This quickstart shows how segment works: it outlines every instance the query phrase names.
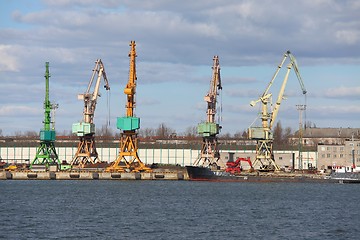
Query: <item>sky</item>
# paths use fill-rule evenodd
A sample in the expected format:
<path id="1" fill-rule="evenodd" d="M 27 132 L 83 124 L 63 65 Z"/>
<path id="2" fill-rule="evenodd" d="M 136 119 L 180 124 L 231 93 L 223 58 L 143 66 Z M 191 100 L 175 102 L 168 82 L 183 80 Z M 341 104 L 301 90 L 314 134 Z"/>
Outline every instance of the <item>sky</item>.
<path id="1" fill-rule="evenodd" d="M 305 0 L 299 1 L 277 0 L 200 0 L 196 1 L 154 0 L 150 1 L 132 0 L 12 0 L 0 0 L 0 127 L 3 135 L 11 135 L 33 131 L 37 132 L 43 127 L 44 113 L 43 105 L 45 94 L 45 62 L 50 62 L 50 100 L 60 105 L 55 114 L 56 131 L 60 133 L 70 132 L 72 124 L 82 120 L 83 102 L 77 99 L 77 95 L 85 92 L 97 58 L 102 60 L 111 89 L 108 93 L 101 87 L 94 120 L 97 129 L 108 124 L 116 133 L 116 117 L 124 117 L 126 97 L 123 90 L 128 80 L 130 40 L 136 40 L 137 62 L 136 116 L 141 119 L 141 129 L 151 128 L 156 129 L 162 123 L 180 135 L 206 119 L 206 103 L 203 98 L 209 92 L 212 73 L 213 56 L 218 54 L 221 68 L 222 89 L 218 98 L 218 118 L 222 127 L 222 134 L 242 132 L 250 126 L 259 126 L 259 104 L 252 108 L 249 103 L 259 98 L 270 81 L 286 51 L 290 50 L 295 57 L 307 92 L 304 98 L 297 78 L 292 68 L 276 122 L 280 120 L 282 127 L 291 127 L 294 131 L 298 129 L 300 112 L 295 105 L 307 104 L 302 121 L 310 122 L 317 127 L 360 128 L 360 0 Z M 275 101 L 284 78 L 288 61 L 286 61 L 270 90 Z"/>

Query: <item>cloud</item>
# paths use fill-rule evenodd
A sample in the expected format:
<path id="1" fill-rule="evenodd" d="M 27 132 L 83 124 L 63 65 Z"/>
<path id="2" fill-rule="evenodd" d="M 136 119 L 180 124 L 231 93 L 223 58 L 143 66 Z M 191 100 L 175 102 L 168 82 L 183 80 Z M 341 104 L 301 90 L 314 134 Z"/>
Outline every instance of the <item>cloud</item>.
<path id="1" fill-rule="evenodd" d="M 348 45 L 355 45 L 359 43 L 360 37 L 360 31 L 352 30 L 338 30 L 335 35 L 338 43 L 344 43 Z"/>
<path id="2" fill-rule="evenodd" d="M 343 86 L 335 88 L 330 88 L 325 90 L 323 96 L 328 98 L 345 99 L 360 99 L 360 87 L 346 87 Z"/>
<path id="3" fill-rule="evenodd" d="M 72 8 L 77 7 L 87 7 L 92 6 L 90 7 L 99 6 L 108 8 L 112 8 L 115 7 L 119 5 L 119 1 L 115 0 L 103 0 L 99 2 L 100 1 L 94 0 L 43 0 L 44 3 L 49 6 L 52 7 Z"/>
<path id="4" fill-rule="evenodd" d="M 39 115 L 41 111 L 40 112 L 38 108 L 31 107 L 29 106 L 13 105 L 4 105 L 0 107 L 0 116 L 5 117 L 14 117 L 19 116 L 19 114 L 20 112 L 22 117 L 37 116 Z"/>
<path id="5" fill-rule="evenodd" d="M 316 79 L 327 79 L 325 92 L 320 94 L 318 81 L 308 82 L 303 74 L 309 95 L 317 97 L 316 101 L 324 101 L 338 109 L 336 99 L 351 100 L 345 104 L 354 105 L 353 99 L 359 99 L 359 88 L 347 86 L 336 88 L 337 83 L 343 80 L 340 73 L 327 77 L 326 69 L 349 64 L 357 66 L 360 62 L 360 48 L 356 47 L 360 40 L 360 21 L 358 15 L 360 4 L 356 1 L 347 0 L 341 1 L 330 0 L 278 1 L 265 0 L 261 1 L 245 0 L 174 1 L 158 0 L 149 1 L 83 0 L 42 0 L 36 10 L 26 9 L 20 4 L 12 11 L 8 26 L 0 30 L 0 70 L 2 85 L 0 96 L 3 106 L 19 106 L 22 100 L 34 105 L 41 112 L 44 90 L 44 62 L 49 60 L 51 76 L 51 99 L 60 104 L 57 126 L 68 126 L 81 116 L 82 106 L 76 99 L 76 95 L 84 91 L 90 77 L 94 62 L 98 57 L 103 60 L 112 90 L 112 97 L 116 103 L 112 107 L 122 113 L 125 99 L 122 92 L 128 77 L 129 57 L 129 40 L 137 40 L 138 105 L 141 115 L 149 116 L 161 108 L 166 114 L 157 114 L 161 122 L 172 121 L 176 126 L 185 125 L 180 118 L 172 119 L 179 111 L 185 115 L 204 117 L 205 105 L 200 103 L 207 91 L 211 77 L 211 60 L 214 55 L 219 55 L 222 70 L 224 113 L 241 115 L 241 121 L 235 117 L 223 117 L 238 120 L 227 123 L 237 127 L 241 124 L 247 125 L 250 120 L 242 118 L 250 111 L 248 104 L 262 93 L 282 54 L 289 48 L 299 60 L 301 71 L 310 66 L 317 70 Z M 288 86 L 285 94 L 290 96 L 287 104 L 295 106 L 293 96 L 298 97 L 301 93 L 298 87 Z M 359 72 L 355 72 L 344 84 L 356 85 Z M 101 99 L 97 109 L 99 118 L 103 113 L 105 99 Z M 315 68 L 321 64 L 323 73 Z M 13 29 L 11 21 L 15 22 L 17 27 Z M 269 79 L 264 82 L 257 79 Z"/>
<path id="6" fill-rule="evenodd" d="M 12 54 L 12 46 L 10 45 L 0 45 L 0 71 L 7 72 L 7 71 L 18 72 L 19 70 L 19 65 L 16 57 L 15 56 L 17 55 Z"/>

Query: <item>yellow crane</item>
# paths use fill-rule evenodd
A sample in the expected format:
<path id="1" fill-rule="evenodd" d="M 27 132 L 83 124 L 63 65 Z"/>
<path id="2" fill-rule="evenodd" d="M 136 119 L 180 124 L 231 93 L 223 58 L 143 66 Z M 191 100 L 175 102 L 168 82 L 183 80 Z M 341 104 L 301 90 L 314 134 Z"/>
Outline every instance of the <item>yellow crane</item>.
<path id="1" fill-rule="evenodd" d="M 219 94 L 219 92 L 222 88 L 221 84 L 220 67 L 219 60 L 218 56 L 214 56 L 212 70 L 213 68 L 212 78 L 210 82 L 210 88 L 208 94 L 203 98 L 207 103 L 207 118 L 206 122 L 198 124 L 198 133 L 203 136 L 203 142 L 202 146 L 201 151 L 198 158 L 193 165 L 213 168 L 217 169 L 218 165 L 217 163 L 220 157 L 217 139 L 217 135 L 222 127 L 216 122 L 216 110 L 217 97 Z"/>
<path id="2" fill-rule="evenodd" d="M 136 73 L 136 58 L 137 56 L 135 46 L 136 46 L 135 41 L 130 41 L 130 50 L 129 54 L 130 60 L 130 64 L 129 77 L 128 82 L 124 90 L 125 95 L 127 96 L 126 109 L 126 116 L 117 118 L 117 128 L 121 130 L 120 144 L 120 148 L 119 153 L 116 159 L 105 171 L 112 172 L 121 172 L 130 171 L 134 172 L 147 171 L 151 171 L 151 169 L 144 164 L 140 159 L 138 155 L 138 142 L 137 131 L 140 127 L 140 118 L 134 116 L 135 103 L 136 83 L 137 78 Z"/>
<path id="3" fill-rule="evenodd" d="M 302 90 L 302 93 L 306 96 L 307 91 L 306 90 L 298 68 L 298 66 L 295 57 L 288 50 L 283 56 L 283 58 L 278 67 L 276 71 L 264 92 L 258 100 L 251 101 L 250 105 L 255 106 L 259 102 L 261 102 L 261 127 L 250 127 L 248 133 L 249 139 L 253 139 L 257 141 L 256 148 L 256 158 L 253 164 L 254 168 L 258 165 L 260 165 L 260 170 L 267 171 L 280 170 L 279 166 L 275 162 L 273 151 L 273 134 L 272 129 L 279 111 L 281 103 L 284 98 L 284 94 L 286 85 L 288 80 L 291 68 L 293 68 L 296 74 Z M 290 62 L 287 66 L 287 70 L 276 101 L 275 104 L 272 104 L 272 93 L 268 93 L 275 80 L 279 72 L 287 58 L 289 58 Z"/>
<path id="4" fill-rule="evenodd" d="M 103 78 L 105 83 L 104 87 L 106 90 L 110 90 L 110 88 L 106 75 L 104 66 L 100 58 L 95 61 L 95 66 L 86 91 L 84 94 L 79 94 L 78 99 L 84 101 L 83 117 L 83 121 L 76 123 L 72 124 L 72 132 L 77 134 L 79 138 L 78 148 L 76 153 L 74 157 L 71 162 L 71 166 L 84 167 L 86 164 L 99 162 L 98 155 L 95 144 L 95 131 L 94 116 L 98 97 L 100 96 L 99 90 L 101 79 Z M 94 81 L 96 75 L 97 75 L 97 79 L 94 85 L 93 93 L 90 92 L 93 85 Z"/>

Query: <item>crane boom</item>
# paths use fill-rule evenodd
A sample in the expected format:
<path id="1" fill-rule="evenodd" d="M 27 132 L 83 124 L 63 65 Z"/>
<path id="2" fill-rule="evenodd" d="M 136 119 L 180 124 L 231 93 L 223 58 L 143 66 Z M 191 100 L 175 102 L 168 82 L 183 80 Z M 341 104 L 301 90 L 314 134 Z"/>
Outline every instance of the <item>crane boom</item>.
<path id="1" fill-rule="evenodd" d="M 101 80 L 101 78 L 103 78 L 105 83 L 104 87 L 106 90 L 110 90 L 110 87 L 106 75 L 104 66 L 101 60 L 102 59 L 97 59 L 95 63 L 95 67 L 94 67 L 92 76 L 89 82 L 86 92 L 83 94 L 79 94 L 78 97 L 79 100 L 84 100 L 83 122 L 88 123 L 93 123 L 93 120 L 98 97 L 100 96 L 99 92 L 99 88 Z M 98 75 L 94 88 L 93 93 L 90 93 L 91 88 L 93 84 L 95 77 L 96 73 Z"/>
<path id="2" fill-rule="evenodd" d="M 207 122 L 210 123 L 215 123 L 216 107 L 218 91 L 222 89 L 221 83 L 220 70 L 219 60 L 218 56 L 214 56 L 213 61 L 213 65 L 212 70 L 213 68 L 212 79 L 210 85 L 210 89 L 208 93 L 204 98 L 208 105 L 207 108 Z"/>
<path id="3" fill-rule="evenodd" d="M 134 115 L 135 102 L 136 84 L 137 77 L 136 74 L 136 56 L 137 58 L 135 47 L 136 46 L 135 41 L 131 41 L 130 44 L 131 49 L 130 50 L 129 54 L 130 60 L 129 75 L 128 82 L 124 90 L 124 92 L 127 96 L 126 112 L 126 116 L 129 117 L 133 117 Z"/>
<path id="4" fill-rule="evenodd" d="M 291 53 L 290 51 L 287 51 L 285 55 L 289 56 L 290 62 L 287 67 L 287 71 L 282 84 L 277 100 L 270 119 L 270 129 L 272 129 L 279 111 L 280 106 L 282 101 L 284 97 L 283 97 L 285 90 L 286 85 L 288 80 L 290 71 L 292 67 L 293 67 L 301 87 L 303 95 L 304 94 L 308 93 L 307 92 L 300 74 L 297 63 L 295 58 Z M 287 57 L 283 58 L 286 59 L 286 58 Z"/>

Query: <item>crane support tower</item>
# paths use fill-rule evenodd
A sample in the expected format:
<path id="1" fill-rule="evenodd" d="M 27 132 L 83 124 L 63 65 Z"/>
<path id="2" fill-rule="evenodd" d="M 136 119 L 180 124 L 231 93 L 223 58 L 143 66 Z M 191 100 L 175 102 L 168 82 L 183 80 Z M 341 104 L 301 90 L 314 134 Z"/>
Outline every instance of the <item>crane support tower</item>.
<path id="1" fill-rule="evenodd" d="M 207 118 L 206 122 L 198 124 L 198 134 L 202 135 L 203 141 L 201 151 L 198 158 L 194 164 L 196 166 L 209 167 L 213 169 L 217 169 L 218 165 L 217 163 L 220 157 L 217 138 L 217 134 L 219 134 L 221 127 L 216 121 L 216 109 L 217 97 L 219 94 L 219 92 L 222 88 L 221 84 L 220 69 L 219 60 L 218 56 L 214 56 L 212 70 L 213 70 L 212 77 L 210 84 L 210 89 L 208 93 L 204 98 L 207 103 Z"/>
<path id="2" fill-rule="evenodd" d="M 71 166 L 77 166 L 81 168 L 85 167 L 85 165 L 100 162 L 96 148 L 95 139 L 95 132 L 94 115 L 98 97 L 100 97 L 99 89 L 101 80 L 103 78 L 105 83 L 104 87 L 107 91 L 111 89 L 110 88 L 106 75 L 104 66 L 100 58 L 95 61 L 95 66 L 86 91 L 84 94 L 79 94 L 78 99 L 84 101 L 83 121 L 76 123 L 72 124 L 72 132 L 76 133 L 79 138 L 78 148 L 76 153 L 74 157 L 71 162 Z M 92 93 L 90 92 L 93 85 L 95 86 Z M 94 79 L 97 74 L 97 79 L 94 84 Z"/>
<path id="3" fill-rule="evenodd" d="M 54 121 L 51 121 L 51 114 L 52 110 L 56 111 L 54 110 L 59 106 L 56 104 L 52 104 L 49 99 L 49 80 L 50 76 L 49 69 L 49 62 L 44 63 L 46 67 L 45 76 L 45 86 L 44 117 L 44 122 L 43 120 L 44 126 L 40 131 L 40 145 L 36 151 L 36 155 L 33 161 L 31 162 L 30 166 L 31 170 L 35 165 L 45 165 L 47 169 L 51 165 L 60 165 L 60 160 L 58 159 L 58 155 L 55 148 L 55 142 L 56 136 L 55 129 L 55 125 Z"/>
<path id="4" fill-rule="evenodd" d="M 129 76 L 128 82 L 124 90 L 124 94 L 127 96 L 126 109 L 126 117 L 117 117 L 117 128 L 121 131 L 120 144 L 120 148 L 119 153 L 116 159 L 105 171 L 112 172 L 149 172 L 152 170 L 144 164 L 140 159 L 138 155 L 138 140 L 137 131 L 140 127 L 140 118 L 134 116 L 135 104 L 136 82 L 137 78 L 136 71 L 136 58 L 137 56 L 135 46 L 136 46 L 135 41 L 130 41 L 130 50 L 129 55 L 130 59 Z"/>
<path id="5" fill-rule="evenodd" d="M 295 57 L 288 50 L 283 56 L 283 58 L 278 67 L 276 71 L 264 92 L 258 100 L 251 101 L 250 105 L 255 106 L 259 102 L 261 102 L 261 127 L 250 127 L 248 133 L 249 139 L 253 139 L 257 141 L 256 148 L 256 158 L 253 164 L 254 168 L 259 165 L 259 170 L 264 171 L 279 171 L 280 169 L 278 165 L 275 162 L 273 151 L 273 134 L 272 129 L 274 125 L 276 118 L 278 114 L 281 103 L 284 98 L 284 93 L 285 89 L 288 79 L 291 68 L 293 68 L 296 74 L 301 87 L 301 88 L 306 100 L 306 94 L 307 92 L 300 74 L 298 66 Z M 272 103 L 272 93 L 268 93 L 275 80 L 280 70 L 287 58 L 289 58 L 290 62 L 287 66 L 287 70 L 282 84 L 275 104 Z"/>

